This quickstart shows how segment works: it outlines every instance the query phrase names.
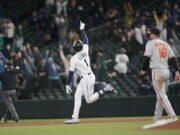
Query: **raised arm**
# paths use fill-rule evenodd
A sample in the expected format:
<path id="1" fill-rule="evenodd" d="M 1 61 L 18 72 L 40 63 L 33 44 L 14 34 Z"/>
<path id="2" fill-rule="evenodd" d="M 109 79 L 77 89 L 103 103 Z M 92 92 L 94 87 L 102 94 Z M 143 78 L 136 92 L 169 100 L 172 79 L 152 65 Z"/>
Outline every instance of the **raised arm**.
<path id="1" fill-rule="evenodd" d="M 84 29 L 85 27 L 85 23 L 81 22 L 80 23 L 80 29 L 81 33 L 82 41 L 84 45 L 89 45 L 89 43 L 87 35 Z"/>
<path id="2" fill-rule="evenodd" d="M 60 57 L 64 64 L 66 63 L 66 59 L 64 55 L 63 46 L 64 45 L 59 45 L 59 53 Z"/>

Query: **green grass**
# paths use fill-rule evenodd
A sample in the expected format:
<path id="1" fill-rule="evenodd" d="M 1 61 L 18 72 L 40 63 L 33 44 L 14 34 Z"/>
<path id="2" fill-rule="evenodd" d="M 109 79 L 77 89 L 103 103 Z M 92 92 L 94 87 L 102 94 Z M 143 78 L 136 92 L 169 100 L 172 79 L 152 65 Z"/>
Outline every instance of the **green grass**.
<path id="1" fill-rule="evenodd" d="M 106 123 L 86 124 L 82 124 L 62 125 L 57 125 L 41 126 L 37 126 L 17 127 L 0 127 L 0 135 L 47 135 L 176 135 L 180 134 L 180 130 L 141 130 L 142 126 L 151 122 L 125 122 L 119 123 L 121 122 L 117 123 Z M 24 123 L 29 122 L 48 121 L 64 121 L 64 119 L 47 119 L 45 120 L 23 120 Z M 99 118 L 102 119 L 128 119 L 129 117 L 127 118 Z M 98 118 L 93 118 L 96 119 L 100 119 Z M 80 119 L 83 120 L 87 120 L 85 119 Z M 141 117 L 136 117 L 139 118 Z"/>

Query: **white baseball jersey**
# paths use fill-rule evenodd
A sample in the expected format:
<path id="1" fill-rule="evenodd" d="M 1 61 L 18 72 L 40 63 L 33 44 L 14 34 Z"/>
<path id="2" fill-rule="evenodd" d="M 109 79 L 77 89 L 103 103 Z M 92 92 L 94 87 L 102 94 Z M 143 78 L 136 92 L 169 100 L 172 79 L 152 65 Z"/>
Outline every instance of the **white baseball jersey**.
<path id="1" fill-rule="evenodd" d="M 89 46 L 87 45 L 83 45 L 83 49 L 75 54 L 71 59 L 70 62 L 70 66 L 69 70 L 72 71 L 77 71 L 80 76 L 82 76 L 82 77 L 78 85 L 74 97 L 75 95 L 75 99 L 73 113 L 72 118 L 79 118 L 79 113 L 81 105 L 81 100 L 83 95 L 87 103 L 92 103 L 99 99 L 99 95 L 98 92 L 93 93 L 95 92 L 94 91 L 95 77 L 91 69 L 90 65 L 89 50 Z"/>
<path id="2" fill-rule="evenodd" d="M 174 53 L 171 47 L 170 46 L 170 45 L 163 41 L 159 39 L 154 39 L 152 40 L 148 42 L 147 42 L 145 51 L 144 56 L 146 56 L 150 57 L 150 68 L 153 69 L 153 68 L 160 69 L 166 68 L 170 67 L 168 65 L 168 58 L 175 57 Z"/>
<path id="3" fill-rule="evenodd" d="M 166 91 L 170 74 L 168 67 L 168 58 L 175 57 L 174 53 L 170 45 L 163 41 L 159 39 L 153 39 L 146 44 L 146 49 L 144 55 L 150 57 L 150 67 L 152 70 L 152 80 L 155 92 L 157 97 L 156 106 L 154 114 L 154 119 L 155 121 L 160 120 L 163 113 L 163 108 L 166 111 L 169 117 L 175 117 L 176 115 L 172 107 L 170 102 L 167 97 L 166 92 Z"/>
<path id="4" fill-rule="evenodd" d="M 72 71 L 77 71 L 80 75 L 81 76 L 85 75 L 89 73 L 93 73 L 92 72 L 90 64 L 89 51 L 89 46 L 87 45 L 83 45 L 83 49 L 82 50 L 78 52 L 74 55 L 73 56 L 70 61 L 70 66 L 69 70 Z"/>

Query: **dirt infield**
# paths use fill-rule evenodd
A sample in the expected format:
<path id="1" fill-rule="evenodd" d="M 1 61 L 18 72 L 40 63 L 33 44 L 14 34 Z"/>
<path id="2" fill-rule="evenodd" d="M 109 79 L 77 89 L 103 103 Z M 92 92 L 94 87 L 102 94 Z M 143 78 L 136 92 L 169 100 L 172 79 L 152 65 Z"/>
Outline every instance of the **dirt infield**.
<path id="1" fill-rule="evenodd" d="M 26 122 L 14 123 L 10 123 L 0 124 L 0 127 L 8 127 L 23 126 L 39 126 L 54 125 L 61 125 L 66 124 L 62 121 L 44 121 L 42 122 Z M 99 120 L 80 120 L 82 121 L 78 124 L 86 124 L 101 123 L 112 123 L 127 122 L 137 122 L 146 121 L 150 121 L 150 119 L 108 119 L 106 120 L 103 119 Z"/>
<path id="2" fill-rule="evenodd" d="M 165 125 L 154 128 L 155 129 L 180 129 L 180 120 L 173 122 Z"/>
<path id="3" fill-rule="evenodd" d="M 42 122 L 28 122 L 14 123 L 10 123 L 0 124 L 0 127 L 12 127 L 27 126 L 40 126 L 55 125 L 62 125 L 66 124 L 62 121 L 44 121 Z M 151 119 L 106 119 L 108 120 L 104 119 L 100 119 L 102 120 L 80 120 L 82 121 L 78 124 L 86 124 L 101 123 L 113 123 L 128 122 L 141 122 L 145 121 L 149 121 L 150 123 Z M 177 121 L 172 123 L 169 123 L 169 124 L 154 128 L 152 129 L 180 129 L 180 120 Z"/>

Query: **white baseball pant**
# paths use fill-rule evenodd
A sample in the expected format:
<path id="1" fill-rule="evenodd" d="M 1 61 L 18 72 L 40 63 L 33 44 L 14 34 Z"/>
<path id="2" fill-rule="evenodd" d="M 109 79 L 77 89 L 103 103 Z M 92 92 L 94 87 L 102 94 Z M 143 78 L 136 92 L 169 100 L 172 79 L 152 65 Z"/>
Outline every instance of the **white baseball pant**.
<path id="1" fill-rule="evenodd" d="M 176 115 L 167 96 L 166 92 L 167 86 L 169 82 L 169 78 L 170 74 L 169 69 L 152 69 L 152 80 L 153 84 L 156 94 L 157 101 L 156 102 L 156 106 L 154 114 L 154 121 L 156 121 L 160 119 L 161 119 L 161 117 L 163 113 L 163 107 L 167 113 L 169 117 L 175 117 Z"/>
<path id="2" fill-rule="evenodd" d="M 79 118 L 79 113 L 81 105 L 82 96 L 84 96 L 86 103 L 88 103 L 89 104 L 94 102 L 98 100 L 99 99 L 99 95 L 98 92 L 94 93 L 94 87 L 95 81 L 95 77 L 93 73 L 92 73 L 88 75 L 83 75 L 83 76 L 80 81 L 80 82 L 77 87 L 74 98 L 74 108 L 72 118 Z"/>

